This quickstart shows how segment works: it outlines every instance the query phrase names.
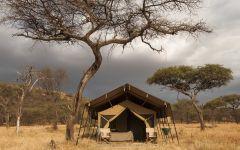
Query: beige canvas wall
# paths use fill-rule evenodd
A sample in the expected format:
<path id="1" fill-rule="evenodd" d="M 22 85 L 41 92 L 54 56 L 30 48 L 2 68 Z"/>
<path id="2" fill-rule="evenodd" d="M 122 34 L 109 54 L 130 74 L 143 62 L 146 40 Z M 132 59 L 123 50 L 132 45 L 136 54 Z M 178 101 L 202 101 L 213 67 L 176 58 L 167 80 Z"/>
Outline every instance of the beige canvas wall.
<path id="1" fill-rule="evenodd" d="M 152 110 L 136 104 L 130 101 L 126 100 L 119 104 L 105 110 L 98 113 L 101 118 L 102 115 L 102 117 L 111 115 L 115 117 L 112 118 L 108 120 L 110 121 L 103 127 L 109 127 L 109 123 L 117 118 L 116 126 L 124 130 L 126 127 L 124 121 L 127 122 L 125 121 L 128 119 L 124 118 L 124 115 L 120 115 L 125 112 L 123 110 L 128 109 L 132 112 L 139 118 L 145 122 L 147 127 L 149 127 L 149 124 L 144 119 L 141 115 L 146 115 L 146 114 L 150 115 L 154 115 L 154 122 L 156 122 L 155 119 L 156 119 L 156 115 L 155 111 Z M 100 119 L 99 124 L 99 128 L 100 126 L 100 124 L 102 119 Z M 118 118 L 119 116 L 122 118 Z"/>

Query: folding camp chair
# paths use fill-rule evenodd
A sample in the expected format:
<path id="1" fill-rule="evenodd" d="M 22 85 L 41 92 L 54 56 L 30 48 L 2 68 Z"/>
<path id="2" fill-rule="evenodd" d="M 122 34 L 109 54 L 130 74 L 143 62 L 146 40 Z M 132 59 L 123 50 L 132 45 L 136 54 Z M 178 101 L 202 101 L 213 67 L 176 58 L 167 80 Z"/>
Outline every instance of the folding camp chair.
<path id="1" fill-rule="evenodd" d="M 156 133 L 154 128 L 146 128 L 146 137 L 147 135 L 146 139 L 148 143 L 148 141 L 152 142 L 156 142 L 157 138 L 157 131 Z"/>
<path id="2" fill-rule="evenodd" d="M 102 140 L 108 143 L 110 140 L 110 136 L 111 138 L 110 134 L 111 130 L 110 132 L 110 128 L 100 128 L 99 131 L 99 140 L 102 141 Z"/>

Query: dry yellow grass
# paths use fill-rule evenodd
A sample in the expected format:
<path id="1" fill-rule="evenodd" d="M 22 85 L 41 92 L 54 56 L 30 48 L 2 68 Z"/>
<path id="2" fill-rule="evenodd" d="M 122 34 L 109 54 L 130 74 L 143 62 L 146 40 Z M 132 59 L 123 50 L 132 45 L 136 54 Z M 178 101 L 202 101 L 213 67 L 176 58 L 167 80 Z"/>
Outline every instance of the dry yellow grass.
<path id="1" fill-rule="evenodd" d="M 132 143 L 126 143 L 98 144 L 94 141 L 90 140 L 86 140 L 81 141 L 79 145 L 75 147 L 74 143 L 69 142 L 69 143 L 64 140 L 64 126 L 61 126 L 58 131 L 51 131 L 47 126 L 42 126 L 22 127 L 21 129 L 22 133 L 17 137 L 15 133 L 15 128 L 11 128 L 7 129 L 4 127 L 0 127 L 0 149 L 3 150 L 7 149 L 14 150 L 41 150 L 50 149 L 49 144 L 52 138 L 55 142 L 56 140 L 57 149 L 64 150 L 72 149 L 89 150 L 159 150 L 163 149 L 192 150 L 198 149 L 199 150 L 210 150 L 214 149 L 219 150 L 240 150 L 240 125 L 232 124 L 217 124 L 217 127 L 207 128 L 205 132 L 200 132 L 197 124 L 185 124 L 181 125 L 177 125 L 178 133 L 179 131 L 180 144 L 174 143 L 165 143 L 159 140 L 158 144 Z"/>

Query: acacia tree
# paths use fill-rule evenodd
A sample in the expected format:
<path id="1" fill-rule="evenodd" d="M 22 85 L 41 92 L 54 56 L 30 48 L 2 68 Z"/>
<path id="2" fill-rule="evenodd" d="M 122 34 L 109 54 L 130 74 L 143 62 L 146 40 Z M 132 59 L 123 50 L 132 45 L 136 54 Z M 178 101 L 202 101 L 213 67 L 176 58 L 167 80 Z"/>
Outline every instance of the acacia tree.
<path id="1" fill-rule="evenodd" d="M 6 12 L 5 16 L 2 20 L 5 22 L 9 22 L 19 29 L 19 33 L 15 34 L 16 36 L 20 36 L 36 40 L 44 41 L 48 42 L 55 41 L 59 43 L 66 42 L 70 44 L 74 43 L 87 45 L 94 56 L 95 60 L 94 61 L 81 78 L 72 105 L 72 110 L 68 118 L 66 130 L 66 140 L 74 140 L 74 127 L 75 119 L 78 113 L 83 94 L 84 89 L 90 79 L 92 78 L 99 68 L 102 62 L 101 47 L 110 46 L 113 48 L 117 45 L 122 45 L 123 47 L 137 39 L 149 46 L 152 50 L 160 52 L 162 49 L 154 48 L 151 44 L 150 40 L 164 37 L 168 35 L 176 35 L 180 32 L 185 32 L 191 34 L 202 32 L 210 32 L 203 21 L 192 20 L 190 16 L 201 5 L 201 0 L 116 0 L 30 0 L 1 0 L 2 7 L 6 8 Z"/>
<path id="2" fill-rule="evenodd" d="M 40 80 L 44 78 L 39 71 L 38 71 L 32 66 L 27 66 L 20 72 L 16 72 L 18 73 L 17 82 L 18 80 L 20 90 L 18 96 L 19 102 L 18 100 L 17 108 L 17 112 L 16 117 L 17 115 L 16 130 L 18 136 L 20 128 L 20 123 L 22 115 L 22 113 L 23 103 L 26 96 L 31 93 L 33 89 L 39 81 Z"/>
<path id="3" fill-rule="evenodd" d="M 230 69 L 222 67 L 221 65 L 213 64 L 206 64 L 208 65 L 198 67 L 196 68 L 189 66 L 177 66 L 165 68 L 162 68 L 158 70 L 147 80 L 148 84 L 155 84 L 163 86 L 183 94 L 188 97 L 189 97 L 198 115 L 199 120 L 201 128 L 201 130 L 204 130 L 205 128 L 202 109 L 198 106 L 197 101 L 197 95 L 202 91 L 204 91 L 219 87 L 220 87 L 227 84 L 233 77 L 232 76 L 232 72 Z"/>

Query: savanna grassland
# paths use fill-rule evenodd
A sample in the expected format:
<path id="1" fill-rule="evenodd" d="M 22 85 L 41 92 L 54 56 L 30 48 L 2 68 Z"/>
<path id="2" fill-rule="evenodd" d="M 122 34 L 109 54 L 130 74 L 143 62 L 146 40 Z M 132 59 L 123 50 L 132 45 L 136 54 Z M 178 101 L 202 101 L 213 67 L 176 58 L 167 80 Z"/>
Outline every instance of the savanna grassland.
<path id="1" fill-rule="evenodd" d="M 103 143 L 97 143 L 93 140 L 88 140 L 86 139 L 82 140 L 78 146 L 75 146 L 74 143 L 66 142 L 64 135 L 65 127 L 61 125 L 57 131 L 53 131 L 50 127 L 46 126 L 36 126 L 22 127 L 21 132 L 19 136 L 16 135 L 14 126 L 8 129 L 4 127 L 0 127 L 0 149 L 3 150 L 40 150 L 51 149 L 50 145 L 50 141 L 54 140 L 56 144 L 56 149 L 64 150 L 68 149 L 95 150 L 154 150 L 164 149 L 191 150 L 197 149 L 198 150 L 209 150 L 213 149 L 218 150 L 240 150 L 240 125 L 230 123 L 224 124 L 217 124 L 214 126 L 210 126 L 203 132 L 200 131 L 198 124 L 185 124 L 177 125 L 177 129 L 179 134 L 180 144 L 169 142 L 167 143 L 160 140 L 157 144 L 135 143 L 113 143 L 109 144 Z"/>

